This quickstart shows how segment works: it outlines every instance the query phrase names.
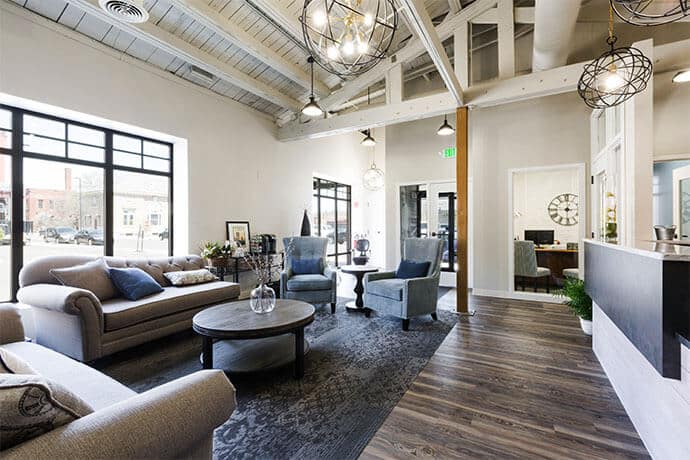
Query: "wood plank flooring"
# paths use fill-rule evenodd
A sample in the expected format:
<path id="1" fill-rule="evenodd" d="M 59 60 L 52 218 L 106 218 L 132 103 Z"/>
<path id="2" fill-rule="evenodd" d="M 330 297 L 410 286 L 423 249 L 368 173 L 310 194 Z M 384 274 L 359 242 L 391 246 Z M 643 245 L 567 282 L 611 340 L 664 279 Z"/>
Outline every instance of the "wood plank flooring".
<path id="1" fill-rule="evenodd" d="M 578 320 L 561 305 L 501 299 L 474 297 L 471 302 L 477 314 L 473 317 L 462 317 L 363 452 L 363 459 L 381 459 L 415 457 L 463 458 L 648 458 L 648 454 L 591 349 L 591 338 L 581 332 Z"/>

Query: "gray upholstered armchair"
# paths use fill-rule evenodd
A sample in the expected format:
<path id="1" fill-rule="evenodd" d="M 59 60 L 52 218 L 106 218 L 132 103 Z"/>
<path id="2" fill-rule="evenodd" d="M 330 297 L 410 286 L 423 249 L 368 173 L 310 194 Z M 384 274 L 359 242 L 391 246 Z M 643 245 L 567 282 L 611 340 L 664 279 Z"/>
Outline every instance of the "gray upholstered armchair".
<path id="1" fill-rule="evenodd" d="M 522 286 L 522 290 L 525 291 L 525 279 L 532 280 L 534 284 L 534 292 L 537 292 L 538 285 L 538 281 L 541 277 L 546 279 L 546 292 L 550 293 L 550 287 L 551 269 L 543 267 L 538 267 L 534 241 L 525 240 L 514 240 L 514 274 L 515 278 Z M 518 286 L 516 282 L 516 291 Z"/>
<path id="2" fill-rule="evenodd" d="M 287 253 L 285 268 L 281 273 L 280 290 L 280 298 L 299 300 L 314 304 L 331 303 L 331 313 L 335 313 L 336 305 L 337 272 L 329 267 L 326 260 L 327 238 L 313 237 L 290 237 L 282 239 Z M 293 269 L 293 262 L 305 259 L 320 259 L 319 273 L 297 274 Z"/>
<path id="3" fill-rule="evenodd" d="M 409 321 L 411 317 L 429 314 L 437 320 L 436 311 L 442 252 L 442 240 L 434 238 L 411 238 L 404 241 L 402 259 L 417 262 L 430 262 L 430 266 L 425 277 L 405 279 L 397 279 L 395 271 L 369 273 L 365 275 L 364 304 L 369 309 L 402 318 L 402 330 L 409 330 Z"/>

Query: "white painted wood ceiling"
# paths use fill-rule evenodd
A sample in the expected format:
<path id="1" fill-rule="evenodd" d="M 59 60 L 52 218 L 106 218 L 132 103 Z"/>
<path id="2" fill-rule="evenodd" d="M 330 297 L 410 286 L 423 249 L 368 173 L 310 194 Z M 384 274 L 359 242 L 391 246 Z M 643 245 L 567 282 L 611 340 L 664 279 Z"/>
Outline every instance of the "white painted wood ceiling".
<path id="1" fill-rule="evenodd" d="M 190 63 L 152 45 L 89 13 L 67 0 L 1 0 L 9 1 L 113 48 L 259 111 L 277 117 L 286 113 L 285 108 L 238 87 L 229 82 L 216 77 L 212 83 L 202 82 L 190 76 Z M 144 4 L 150 15 L 149 22 L 189 43 L 250 77 L 271 87 L 297 101 L 306 101 L 308 88 L 290 79 L 195 20 L 176 7 L 171 0 L 144 0 Z M 301 37 L 294 37 L 265 18 L 251 0 L 202 0 L 210 8 L 229 20 L 288 62 L 308 73 L 307 54 L 301 42 Z M 447 0 L 426 0 L 425 4 L 431 18 L 440 18 L 448 12 L 452 3 Z M 269 0 L 296 18 L 300 17 L 303 0 Z M 317 81 L 324 82 L 331 91 L 346 83 L 315 66 L 315 77 Z M 401 20 L 400 30 L 396 37 L 396 47 L 404 46 L 410 34 Z M 469 4 L 472 0 L 463 0 L 462 5 Z"/>

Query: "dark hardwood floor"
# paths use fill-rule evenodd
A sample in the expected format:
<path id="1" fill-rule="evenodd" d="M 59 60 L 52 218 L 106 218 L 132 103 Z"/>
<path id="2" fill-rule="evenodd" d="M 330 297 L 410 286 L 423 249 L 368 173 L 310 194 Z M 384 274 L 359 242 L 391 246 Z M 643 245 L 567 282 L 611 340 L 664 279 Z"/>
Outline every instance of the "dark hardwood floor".
<path id="1" fill-rule="evenodd" d="M 475 317 L 462 317 L 367 446 L 361 458 L 376 459 L 411 457 L 467 458 L 648 458 L 647 452 L 591 349 L 591 338 L 583 334 L 577 320 L 561 305 L 523 301 L 476 297 L 471 301 L 476 311 Z"/>

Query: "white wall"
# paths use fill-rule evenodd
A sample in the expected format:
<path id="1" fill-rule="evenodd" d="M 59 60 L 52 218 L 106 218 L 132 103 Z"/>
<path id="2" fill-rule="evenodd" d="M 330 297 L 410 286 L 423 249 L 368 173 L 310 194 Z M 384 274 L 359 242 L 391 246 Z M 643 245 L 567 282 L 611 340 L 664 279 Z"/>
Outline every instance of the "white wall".
<path id="1" fill-rule="evenodd" d="M 690 83 L 674 83 L 670 80 L 675 75 L 675 71 L 654 76 L 654 155 L 655 159 L 674 157 L 675 159 L 682 158 L 690 159 L 690 133 L 689 124 L 690 102 Z M 690 64 L 686 67 L 690 68 Z"/>
<path id="2" fill-rule="evenodd" d="M 579 223 L 571 226 L 566 226 L 555 223 L 551 218 L 548 209 L 552 199 L 559 195 L 566 193 L 579 195 L 579 185 L 578 170 L 573 168 L 561 170 L 537 171 L 519 172 L 514 174 L 513 181 L 514 194 L 513 198 L 515 215 L 514 220 L 514 238 L 524 239 L 524 230 L 554 230 L 554 239 L 560 241 L 564 245 L 569 242 L 578 242 L 579 236 Z"/>
<path id="3" fill-rule="evenodd" d="M 361 210 L 368 197 L 361 187 L 361 176 L 368 165 L 368 158 L 364 148 L 359 145 L 359 133 L 303 142 L 281 143 L 275 140 L 275 127 L 272 120 L 256 112 L 105 47 L 91 40 L 29 13 L 11 13 L 7 5 L 0 5 L 0 92 L 45 103 L 168 134 L 188 140 L 188 212 L 189 232 L 182 249 L 194 251 L 202 239 L 225 239 L 224 220 L 250 220 L 252 232 L 269 232 L 282 236 L 299 232 L 303 207 L 311 207 L 312 173 L 319 174 L 353 185 L 353 233 L 368 231 Z M 187 186 L 184 168 L 176 168 L 176 181 L 182 190 Z"/>

